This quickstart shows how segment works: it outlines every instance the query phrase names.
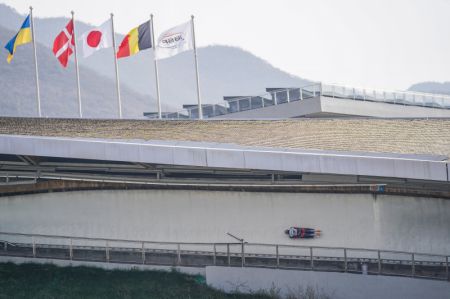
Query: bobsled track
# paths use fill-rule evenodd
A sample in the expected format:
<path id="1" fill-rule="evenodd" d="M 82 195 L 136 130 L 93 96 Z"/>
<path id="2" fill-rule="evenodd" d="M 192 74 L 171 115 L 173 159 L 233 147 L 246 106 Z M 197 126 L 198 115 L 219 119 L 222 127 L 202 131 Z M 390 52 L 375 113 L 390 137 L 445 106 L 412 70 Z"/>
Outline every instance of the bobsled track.
<path id="1" fill-rule="evenodd" d="M 176 190 L 97 190 L 8 196 L 0 198 L 0 240 L 4 246 L 0 255 L 82 260 L 193 266 L 217 265 L 274 267 L 285 268 L 312 268 L 316 270 L 362 272 L 362 264 L 367 264 L 369 272 L 393 275 L 410 275 L 447 279 L 450 237 L 450 201 L 446 199 L 364 194 L 288 193 L 253 192 Z M 313 240 L 290 240 L 282 230 L 292 225 L 320 228 L 324 235 Z M 244 247 L 228 236 L 227 231 L 245 240 Z M 4 232 L 26 232 L 32 235 L 3 234 Z"/>
<path id="2" fill-rule="evenodd" d="M 83 120 L 0 119 L 0 261 L 58 260 L 67 263 L 96 262 L 100 264 L 187 266 L 191 269 L 208 266 L 240 266 L 413 276 L 449 280 L 450 232 L 450 120 L 355 120 L 214 121 L 198 122 Z M 314 239 L 290 240 L 283 231 L 291 226 L 309 227 L 322 230 L 322 235 Z"/>
<path id="3" fill-rule="evenodd" d="M 58 192 L 0 197 L 0 231 L 102 238 L 181 242 L 225 242 L 236 241 L 225 234 L 228 232 L 252 243 L 260 243 L 360 248 L 421 252 L 435 254 L 449 254 L 450 234 L 450 200 L 434 198 L 363 194 L 301 193 L 175 190 L 98 190 L 90 191 Z M 322 237 L 311 240 L 290 240 L 283 231 L 290 226 L 310 227 L 323 230 Z"/>

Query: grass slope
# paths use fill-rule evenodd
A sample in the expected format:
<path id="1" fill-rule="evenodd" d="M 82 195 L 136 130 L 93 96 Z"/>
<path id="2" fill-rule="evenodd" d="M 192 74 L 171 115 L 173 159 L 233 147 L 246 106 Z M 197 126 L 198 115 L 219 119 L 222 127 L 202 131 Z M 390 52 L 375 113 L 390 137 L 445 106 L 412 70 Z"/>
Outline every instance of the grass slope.
<path id="1" fill-rule="evenodd" d="M 226 294 L 210 288 L 201 282 L 202 277 L 190 276 L 175 272 L 151 271 L 134 271 L 108 270 L 86 267 L 59 267 L 52 265 L 27 264 L 17 265 L 10 263 L 0 263 L 0 298 L 57 298 L 61 299 L 76 298 L 155 298 L 268 298 L 270 297 L 259 295 Z"/>

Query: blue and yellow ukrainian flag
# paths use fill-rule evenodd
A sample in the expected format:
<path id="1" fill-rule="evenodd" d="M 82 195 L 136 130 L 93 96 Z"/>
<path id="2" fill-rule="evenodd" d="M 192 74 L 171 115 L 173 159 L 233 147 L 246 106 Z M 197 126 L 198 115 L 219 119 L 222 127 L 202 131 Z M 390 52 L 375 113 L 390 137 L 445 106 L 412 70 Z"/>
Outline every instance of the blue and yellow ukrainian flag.
<path id="1" fill-rule="evenodd" d="M 18 33 L 6 44 L 5 48 L 8 50 L 9 54 L 7 58 L 7 62 L 10 63 L 13 58 L 17 46 L 22 45 L 28 43 L 32 41 L 32 37 L 30 23 L 30 15 L 28 15 L 22 25 Z"/>

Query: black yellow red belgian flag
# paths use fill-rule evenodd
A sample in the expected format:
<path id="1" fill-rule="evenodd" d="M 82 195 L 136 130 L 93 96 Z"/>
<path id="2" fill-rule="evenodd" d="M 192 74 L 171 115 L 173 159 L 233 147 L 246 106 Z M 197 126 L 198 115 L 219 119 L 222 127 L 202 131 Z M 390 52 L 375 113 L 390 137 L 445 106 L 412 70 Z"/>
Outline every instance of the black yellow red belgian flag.
<path id="1" fill-rule="evenodd" d="M 117 58 L 121 58 L 126 57 L 133 55 L 137 53 L 141 50 L 147 49 L 152 47 L 152 41 L 150 29 L 150 21 L 148 21 L 131 30 L 125 37 L 121 43 L 118 50 L 117 54 Z"/>

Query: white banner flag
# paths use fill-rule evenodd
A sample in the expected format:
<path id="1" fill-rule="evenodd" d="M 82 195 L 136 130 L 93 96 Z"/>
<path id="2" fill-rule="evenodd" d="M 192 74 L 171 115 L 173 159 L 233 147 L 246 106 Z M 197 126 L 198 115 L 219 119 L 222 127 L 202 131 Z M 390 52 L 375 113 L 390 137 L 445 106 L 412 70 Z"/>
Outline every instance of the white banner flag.
<path id="1" fill-rule="evenodd" d="M 155 59 L 162 59 L 171 57 L 185 51 L 193 49 L 192 26 L 190 21 L 185 23 L 167 30 L 160 35 L 158 39 L 157 44 L 155 48 Z"/>
<path id="2" fill-rule="evenodd" d="M 101 49 L 105 48 L 112 47 L 112 29 L 111 20 L 108 20 L 98 27 L 87 31 L 78 39 L 82 41 L 83 57 L 85 58 L 91 55 L 95 52 Z"/>

